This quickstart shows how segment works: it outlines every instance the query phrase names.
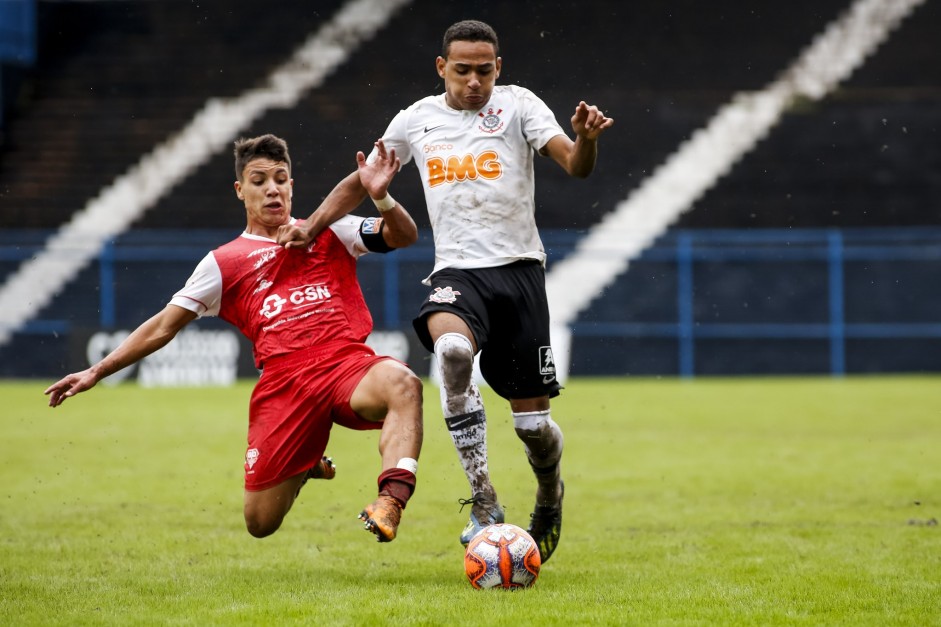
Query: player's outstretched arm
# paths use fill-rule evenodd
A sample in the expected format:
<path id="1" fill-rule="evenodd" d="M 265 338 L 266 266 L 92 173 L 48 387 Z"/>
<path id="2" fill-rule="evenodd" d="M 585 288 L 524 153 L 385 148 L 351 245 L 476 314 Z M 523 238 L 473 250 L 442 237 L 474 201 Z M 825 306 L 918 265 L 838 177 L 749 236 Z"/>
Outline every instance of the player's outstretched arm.
<path id="1" fill-rule="evenodd" d="M 362 152 L 357 152 L 357 170 L 345 177 L 330 193 L 306 221 L 292 225 L 284 225 L 279 228 L 277 242 L 286 248 L 305 247 L 321 232 L 337 220 L 354 210 L 368 195 L 377 200 L 384 198 L 388 192 L 388 187 L 401 165 L 400 160 L 395 157 L 394 151 L 386 152 L 382 139 L 375 143 L 378 150 L 378 157 L 369 164 Z M 405 213 L 407 220 L 396 220 L 402 216 L 385 216 L 391 235 L 386 238 L 389 245 L 397 248 L 406 246 L 417 240 L 417 228 L 414 229 L 414 237 L 410 240 L 407 231 L 411 218 Z M 400 222 L 401 232 L 397 231 L 392 221 Z M 400 205 L 398 209 L 404 212 Z"/>
<path id="2" fill-rule="evenodd" d="M 183 327 L 196 318 L 196 314 L 178 306 L 168 304 L 163 310 L 142 324 L 133 332 L 113 351 L 99 362 L 85 370 L 70 374 L 47 388 L 44 393 L 49 396 L 49 407 L 58 407 L 68 398 L 92 388 L 103 378 L 137 362 L 167 344 Z"/>
<path id="3" fill-rule="evenodd" d="M 388 192 L 389 185 L 401 166 L 400 161 L 395 155 L 395 150 L 387 151 L 384 142 L 380 139 L 375 144 L 377 151 L 377 158 L 371 163 L 367 163 L 367 157 L 361 152 L 357 153 L 358 174 L 364 187 L 382 215 L 384 221 L 383 238 L 387 245 L 394 248 L 403 248 L 415 243 L 418 238 L 417 227 L 410 215 Z"/>
<path id="4" fill-rule="evenodd" d="M 383 140 L 379 139 L 374 144 L 376 151 L 376 158 L 370 164 L 363 152 L 357 152 L 356 158 L 357 164 L 357 174 L 365 190 L 374 201 L 378 201 L 384 198 L 388 193 L 388 188 L 401 166 L 400 160 L 397 158 L 394 150 L 388 151 Z"/>
<path id="5" fill-rule="evenodd" d="M 577 107 L 571 119 L 572 128 L 576 136 L 574 143 L 568 136 L 560 135 L 553 138 L 546 144 L 544 151 L 558 163 L 572 176 L 585 179 L 593 171 L 597 158 L 597 141 L 602 132 L 614 124 L 614 120 L 605 116 L 598 107 L 581 101 Z"/>
<path id="6" fill-rule="evenodd" d="M 286 248 L 305 247 L 325 229 L 340 218 L 348 214 L 362 202 L 367 193 L 360 180 L 358 173 L 354 171 L 341 180 L 325 198 L 317 208 L 305 221 L 290 225 L 283 225 L 279 227 L 277 242 Z"/>

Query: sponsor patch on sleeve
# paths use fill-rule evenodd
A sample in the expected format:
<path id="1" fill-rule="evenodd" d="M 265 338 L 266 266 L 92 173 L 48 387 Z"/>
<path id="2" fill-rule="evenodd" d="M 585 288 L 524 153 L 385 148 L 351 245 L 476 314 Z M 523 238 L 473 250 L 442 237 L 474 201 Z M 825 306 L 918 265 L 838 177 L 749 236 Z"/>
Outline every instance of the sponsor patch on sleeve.
<path id="1" fill-rule="evenodd" d="M 361 233 L 365 235 L 376 234 L 380 233 L 382 218 L 378 217 L 365 218 L 361 226 Z"/>

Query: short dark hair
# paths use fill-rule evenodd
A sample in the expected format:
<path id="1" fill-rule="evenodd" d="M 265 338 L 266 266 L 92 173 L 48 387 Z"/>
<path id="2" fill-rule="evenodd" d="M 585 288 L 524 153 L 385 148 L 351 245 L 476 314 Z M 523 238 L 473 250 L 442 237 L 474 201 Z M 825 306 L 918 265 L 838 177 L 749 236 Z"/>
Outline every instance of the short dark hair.
<path id="1" fill-rule="evenodd" d="M 234 142 L 235 171 L 237 180 L 241 181 L 245 166 L 255 159 L 266 158 L 276 162 L 283 162 L 287 164 L 289 174 L 291 170 L 291 160 L 289 155 L 287 142 L 279 137 L 271 134 L 267 134 L 252 138 L 240 138 Z"/>
<path id="2" fill-rule="evenodd" d="M 490 43 L 494 46 L 495 56 L 499 56 L 499 45 L 496 33 L 492 27 L 485 23 L 477 20 L 464 20 L 454 24 L 447 29 L 444 35 L 441 56 L 447 60 L 450 44 L 454 41 L 480 41 Z"/>

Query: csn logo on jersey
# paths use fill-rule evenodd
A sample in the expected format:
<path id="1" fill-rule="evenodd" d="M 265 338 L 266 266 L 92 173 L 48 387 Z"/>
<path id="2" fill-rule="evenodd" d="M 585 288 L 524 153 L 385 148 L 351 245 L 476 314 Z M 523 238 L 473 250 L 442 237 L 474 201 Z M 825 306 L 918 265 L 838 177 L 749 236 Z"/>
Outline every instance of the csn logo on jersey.
<path id="1" fill-rule="evenodd" d="M 268 295 L 263 302 L 263 306 L 259 313 L 268 319 L 278 315 L 288 303 L 294 305 L 293 309 L 309 306 L 331 298 L 329 288 L 323 284 L 317 284 L 298 287 L 293 289 L 286 299 L 277 294 Z"/>

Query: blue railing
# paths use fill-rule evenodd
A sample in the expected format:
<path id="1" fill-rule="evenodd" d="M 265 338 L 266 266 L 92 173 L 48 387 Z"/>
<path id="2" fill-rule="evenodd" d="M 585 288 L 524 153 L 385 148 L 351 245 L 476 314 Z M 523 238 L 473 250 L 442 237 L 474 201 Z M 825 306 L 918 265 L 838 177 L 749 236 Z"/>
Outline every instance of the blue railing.
<path id="1" fill-rule="evenodd" d="M 623 336 L 669 338 L 677 341 L 678 374 L 693 377 L 697 342 L 706 339 L 801 339 L 826 340 L 829 344 L 829 371 L 836 376 L 847 372 L 845 345 L 848 339 L 941 338 L 941 280 L 941 228 L 918 228 L 830 230 L 811 229 L 761 230 L 696 230 L 676 231 L 658 242 L 633 263 L 635 269 L 645 263 L 671 263 L 675 265 L 676 298 L 675 319 L 655 321 L 594 321 L 575 323 L 573 336 Z M 818 275 L 807 279 L 826 282 L 827 318 L 810 322 L 801 318 L 800 311 L 792 311 L 793 319 L 785 321 L 718 323 L 696 318 L 697 302 L 703 299 L 697 292 L 696 268 L 705 264 L 721 265 L 732 263 L 792 264 L 818 261 L 822 265 Z M 927 269 L 927 278 L 917 288 L 926 288 L 921 313 L 934 319 L 930 321 L 907 321 L 903 311 L 896 312 L 897 319 L 888 318 L 876 321 L 856 322 L 847 317 L 855 312 L 847 311 L 845 267 L 847 263 L 881 263 L 901 262 Z"/>
<path id="2" fill-rule="evenodd" d="M 717 340 L 779 341 L 784 340 L 814 340 L 828 345 L 828 371 L 835 376 L 848 372 L 846 343 L 862 339 L 941 339 L 941 227 L 885 229 L 677 230 L 663 237 L 641 255 L 617 282 L 627 282 L 656 266 L 663 294 L 639 310 L 633 302 L 644 294 L 641 288 L 626 295 L 607 294 L 591 306 L 572 328 L 574 345 L 582 338 L 657 338 L 674 342 L 676 374 L 687 377 L 697 374 L 697 355 L 706 342 Z M 82 322 L 108 328 L 129 324 L 125 314 L 132 291 L 118 292 L 137 263 L 180 264 L 171 274 L 175 286 L 210 248 L 231 238 L 232 232 L 137 232 L 129 233 L 106 245 L 97 263 L 97 320 Z M 414 309 L 426 290 L 418 283 L 432 266 L 433 254 L 428 233 L 423 233 L 419 244 L 391 255 L 369 255 L 363 258 L 361 274 L 378 328 L 408 328 Z M 0 235 L 0 267 L 10 267 L 35 253 L 42 246 L 38 234 L 13 242 Z M 546 231 L 542 234 L 552 260 L 567 256 L 582 233 L 567 231 Z M 31 321 L 21 333 L 40 335 L 67 334 L 74 318 Z M 763 290 L 783 303 L 744 316 L 735 303 Z M 869 301 L 869 283 L 889 285 L 889 298 L 873 305 Z M 715 309 L 723 312 L 721 316 L 710 316 Z"/>

